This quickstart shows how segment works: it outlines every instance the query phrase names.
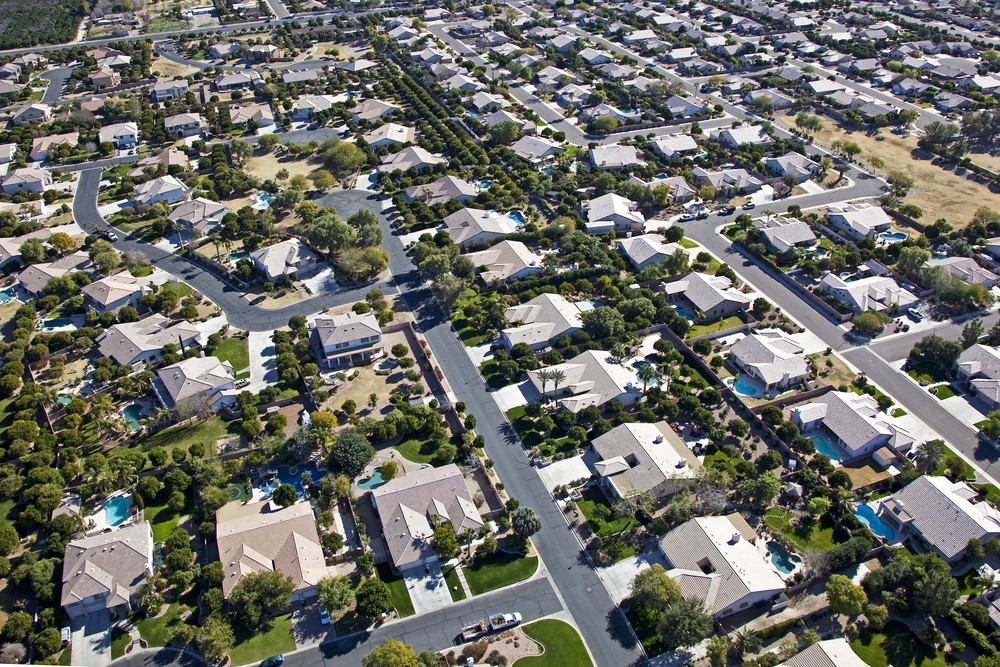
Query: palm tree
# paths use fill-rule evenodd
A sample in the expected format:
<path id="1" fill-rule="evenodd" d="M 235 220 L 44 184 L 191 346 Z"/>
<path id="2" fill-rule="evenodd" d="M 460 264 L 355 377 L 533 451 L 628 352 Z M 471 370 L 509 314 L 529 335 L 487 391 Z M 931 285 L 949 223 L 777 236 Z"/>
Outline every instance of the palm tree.
<path id="1" fill-rule="evenodd" d="M 636 370 L 636 376 L 643 384 L 643 394 L 646 394 L 648 384 L 658 381 L 660 376 L 655 367 L 650 363 L 642 363 Z"/>
<path id="2" fill-rule="evenodd" d="M 747 652 L 754 652 L 760 649 L 763 643 L 761 638 L 756 632 L 742 628 L 735 632 L 732 638 L 732 645 L 738 659 L 742 659 Z"/>
<path id="3" fill-rule="evenodd" d="M 91 401 L 88 413 L 93 415 L 96 420 L 111 413 L 114 409 L 114 403 L 110 394 L 96 394 Z"/>
<path id="4" fill-rule="evenodd" d="M 121 489 L 131 489 L 138 479 L 137 468 L 134 462 L 130 459 L 123 457 L 114 457 L 108 461 L 108 467 L 115 486 Z"/>
<path id="5" fill-rule="evenodd" d="M 472 543 L 477 535 L 476 531 L 471 528 L 467 528 L 460 534 L 461 541 L 467 545 L 468 550 L 468 554 L 467 559 L 471 559 L 472 555 L 472 549 L 471 551 Z"/>
<path id="6" fill-rule="evenodd" d="M 220 249 L 221 235 L 216 231 L 211 231 L 208 236 L 208 241 L 212 243 L 214 247 L 215 251 L 215 258 L 218 263 L 220 256 Z"/>
<path id="7" fill-rule="evenodd" d="M 619 342 L 612 345 L 611 350 L 611 355 L 615 360 L 619 362 L 623 360 L 627 355 L 627 351 L 625 345 Z"/>
<path id="8" fill-rule="evenodd" d="M 542 369 L 537 373 L 537 377 L 538 377 L 542 385 L 543 402 L 545 402 L 547 398 L 546 391 L 546 386 L 548 382 L 553 380 L 553 371 L 550 369 Z"/>
<path id="9" fill-rule="evenodd" d="M 944 458 L 945 452 L 943 444 L 938 440 L 933 440 L 920 444 L 914 454 L 914 457 L 919 467 L 926 471 L 930 471 L 935 469 L 940 465 Z"/>
<path id="10" fill-rule="evenodd" d="M 558 387 L 560 383 L 566 381 L 566 375 L 564 371 L 556 369 L 552 369 L 550 378 L 554 384 L 554 398 L 557 398 L 558 394 Z"/>

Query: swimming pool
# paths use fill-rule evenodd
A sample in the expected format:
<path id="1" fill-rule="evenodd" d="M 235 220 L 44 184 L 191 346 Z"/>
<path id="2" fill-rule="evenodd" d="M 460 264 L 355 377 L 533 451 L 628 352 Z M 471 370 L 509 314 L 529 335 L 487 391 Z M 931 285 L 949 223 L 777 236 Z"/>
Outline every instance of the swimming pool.
<path id="1" fill-rule="evenodd" d="M 10 289 L 0 290 L 0 304 L 9 302 L 14 299 Z"/>
<path id="2" fill-rule="evenodd" d="M 134 403 L 123 408 L 122 413 L 130 429 L 134 431 L 138 430 L 140 427 L 140 420 L 142 416 L 143 408 L 141 404 Z"/>
<path id="3" fill-rule="evenodd" d="M 875 511 L 868 504 L 862 504 L 857 507 L 855 514 L 856 518 L 872 530 L 877 535 L 891 542 L 896 536 L 894 530 L 880 519 Z"/>
<path id="4" fill-rule="evenodd" d="M 521 211 L 516 210 L 514 211 L 510 211 L 507 215 L 508 218 L 512 220 L 519 225 L 523 225 L 527 223 Z"/>
<path id="5" fill-rule="evenodd" d="M 70 396 L 66 395 L 62 395 L 57 398 L 57 403 L 60 405 L 68 405 L 74 399 Z"/>
<path id="6" fill-rule="evenodd" d="M 478 187 L 483 190 L 487 189 L 492 185 L 492 181 L 488 180 L 483 180 L 478 183 Z"/>
<path id="7" fill-rule="evenodd" d="M 231 252 L 228 256 L 231 262 L 235 264 L 241 259 L 249 259 L 251 255 L 247 252 L 239 251 L 241 252 Z"/>
<path id="8" fill-rule="evenodd" d="M 812 249 L 812 253 L 815 257 L 820 258 L 824 258 L 828 256 L 830 252 L 825 248 L 821 247 L 817 247 Z"/>
<path id="9" fill-rule="evenodd" d="M 878 235 L 878 239 L 885 243 L 895 243 L 904 241 L 908 238 L 908 234 L 904 232 L 895 231 L 891 232 L 883 232 Z"/>
<path id="10" fill-rule="evenodd" d="M 43 321 L 41 329 L 43 331 L 51 331 L 67 327 L 73 326 L 74 322 L 72 318 L 68 317 L 64 317 L 62 318 L 55 318 Z"/>
<path id="11" fill-rule="evenodd" d="M 365 490 L 370 490 L 384 483 L 382 476 L 382 471 L 381 467 L 377 467 L 371 476 L 357 482 L 358 487 Z"/>
<path id="12" fill-rule="evenodd" d="M 256 201 L 252 208 L 259 210 L 265 210 L 269 208 L 271 202 L 274 198 L 274 196 L 270 194 L 261 194 L 256 197 Z"/>
<path id="13" fill-rule="evenodd" d="M 769 541 L 767 546 L 771 554 L 771 563 L 777 571 L 784 575 L 788 575 L 792 574 L 801 562 L 800 558 L 788 552 L 783 545 L 774 541 Z"/>
<path id="14" fill-rule="evenodd" d="M 641 386 L 643 385 L 643 381 L 639 377 L 639 369 L 645 366 L 654 366 L 651 362 L 644 360 L 637 360 L 632 363 L 632 366 L 635 371 L 637 383 Z M 657 377 L 650 383 L 645 386 L 654 386 L 659 384 L 661 380 L 659 370 L 654 368 L 657 372 Z"/>
<path id="15" fill-rule="evenodd" d="M 118 495 L 109 499 L 105 505 L 105 521 L 108 526 L 117 527 L 128 518 L 130 511 L 130 501 L 127 495 Z"/>
<path id="16" fill-rule="evenodd" d="M 815 444 L 817 452 L 826 455 L 832 462 L 840 461 L 843 457 L 843 453 L 831 435 L 821 428 L 806 434 L 806 436 Z"/>
<path id="17" fill-rule="evenodd" d="M 762 391 L 751 382 L 749 382 L 741 375 L 734 378 L 727 378 L 724 383 L 731 388 L 738 395 L 750 397 L 758 397 L 763 396 L 764 392 Z"/>
<path id="18" fill-rule="evenodd" d="M 282 465 L 277 468 L 279 484 L 289 484 L 293 485 L 300 496 L 304 493 L 301 480 L 304 473 L 309 472 L 313 484 L 318 484 L 327 471 L 319 469 L 316 463 L 312 462 L 306 464 L 295 466 Z"/>

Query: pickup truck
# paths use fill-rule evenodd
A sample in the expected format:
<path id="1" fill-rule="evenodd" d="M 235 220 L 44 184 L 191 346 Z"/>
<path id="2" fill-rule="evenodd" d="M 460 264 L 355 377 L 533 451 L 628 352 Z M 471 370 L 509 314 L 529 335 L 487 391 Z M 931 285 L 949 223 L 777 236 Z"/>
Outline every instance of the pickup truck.
<path id="1" fill-rule="evenodd" d="M 472 641 L 482 636 L 491 632 L 497 632 L 514 627 L 521 623 L 522 617 L 520 613 L 514 612 L 515 613 L 496 614 L 489 617 L 488 621 L 481 620 L 477 623 L 463 627 L 461 633 L 461 637 L 463 641 Z"/>

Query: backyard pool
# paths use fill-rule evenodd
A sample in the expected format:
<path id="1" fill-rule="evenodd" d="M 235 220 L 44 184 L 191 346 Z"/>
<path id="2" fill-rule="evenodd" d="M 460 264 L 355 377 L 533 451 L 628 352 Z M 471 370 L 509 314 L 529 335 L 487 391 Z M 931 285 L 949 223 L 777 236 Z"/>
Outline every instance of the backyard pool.
<path id="1" fill-rule="evenodd" d="M 908 238 L 908 234 L 904 232 L 895 231 L 891 232 L 883 232 L 878 235 L 878 239 L 883 243 L 896 243 L 904 241 Z"/>
<path id="2" fill-rule="evenodd" d="M 492 181 L 488 180 L 483 180 L 478 183 L 478 188 L 483 190 L 488 189 L 492 185 Z"/>
<path id="3" fill-rule="evenodd" d="M 856 518 L 871 529 L 877 535 L 889 541 L 894 540 L 896 536 L 894 530 L 880 519 L 875 511 L 868 504 L 862 504 L 857 507 L 855 514 Z"/>
<path id="4" fill-rule="evenodd" d="M 829 256 L 829 251 L 825 248 L 821 247 L 817 247 L 812 250 L 813 255 L 818 258 L 823 258 Z"/>
<path id="5" fill-rule="evenodd" d="M 815 444 L 817 452 L 825 455 L 833 462 L 839 462 L 843 457 L 843 453 L 830 434 L 822 429 L 818 429 L 805 435 Z"/>
<path id="6" fill-rule="evenodd" d="M 68 395 L 62 395 L 57 398 L 57 403 L 60 405 L 68 405 L 74 399 Z"/>
<path id="7" fill-rule="evenodd" d="M 320 470 L 315 462 L 311 462 L 306 464 L 295 466 L 282 465 L 277 468 L 278 478 L 279 484 L 289 484 L 293 485 L 300 496 L 303 494 L 303 487 L 301 481 L 302 477 L 305 472 L 309 473 L 312 479 L 312 484 L 318 484 L 320 480 L 328 472 L 324 469 Z"/>
<path id="8" fill-rule="evenodd" d="M 55 318 L 42 321 L 41 331 L 52 331 L 68 327 L 74 326 L 74 322 L 72 318 L 68 317 L 64 317 L 60 318 Z"/>
<path id="9" fill-rule="evenodd" d="M 772 564 L 777 571 L 784 575 L 788 575 L 792 574 L 801 562 L 800 558 L 788 552 L 783 545 L 774 541 L 769 541 L 767 546 L 771 554 L 770 558 Z"/>
<path id="10" fill-rule="evenodd" d="M 134 431 L 139 430 L 143 411 L 143 406 L 138 403 L 133 403 L 123 408 L 122 413 L 130 429 Z"/>
<path id="11" fill-rule="evenodd" d="M 270 194 L 259 194 L 256 198 L 253 208 L 259 210 L 265 210 L 270 207 L 270 203 L 274 198 L 274 196 Z"/>
<path id="12" fill-rule="evenodd" d="M 513 210 L 515 211 L 510 211 L 507 215 L 508 218 L 514 221 L 517 225 L 523 225 L 527 223 L 521 211 L 517 210 Z"/>
<path id="13" fill-rule="evenodd" d="M 16 298 L 12 294 L 10 288 L 5 290 L 0 290 L 0 304 L 6 303 Z"/>
<path id="14" fill-rule="evenodd" d="M 725 383 L 728 386 L 736 393 L 741 396 L 752 397 L 760 397 L 764 395 L 764 392 L 752 383 L 748 381 L 741 375 L 734 378 L 726 378 Z"/>
<path id="15" fill-rule="evenodd" d="M 105 521 L 108 526 L 117 527 L 128 518 L 130 511 L 130 501 L 127 495 L 118 495 L 111 498 L 106 502 L 104 510 L 105 514 Z"/>
<path id="16" fill-rule="evenodd" d="M 385 481 L 382 478 L 382 469 L 380 467 L 375 469 L 372 475 L 364 479 L 357 482 L 358 487 L 365 490 L 370 490 L 380 485 Z"/>
<path id="17" fill-rule="evenodd" d="M 233 264 L 237 263 L 241 259 L 249 259 L 251 255 L 247 252 L 240 251 L 238 252 L 232 252 L 228 254 L 229 259 Z"/>

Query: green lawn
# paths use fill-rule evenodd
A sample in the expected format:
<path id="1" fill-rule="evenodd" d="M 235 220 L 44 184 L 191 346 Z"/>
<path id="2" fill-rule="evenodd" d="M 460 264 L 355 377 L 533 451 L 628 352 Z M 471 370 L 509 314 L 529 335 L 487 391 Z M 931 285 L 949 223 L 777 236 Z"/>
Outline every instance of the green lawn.
<path id="1" fill-rule="evenodd" d="M 932 473 L 932 476 L 945 476 L 948 471 L 947 459 L 953 458 L 961 460 L 963 465 L 963 474 L 962 479 L 974 479 L 976 475 L 975 470 L 970 464 L 960 457 L 948 446 L 944 444 L 945 455 L 942 461 Z"/>
<path id="2" fill-rule="evenodd" d="M 678 242 L 678 244 L 687 249 L 693 249 L 699 247 L 697 242 L 687 238 L 681 238 Z"/>
<path id="3" fill-rule="evenodd" d="M 932 388 L 931 393 L 939 400 L 944 400 L 952 397 L 956 395 L 953 389 L 948 385 L 939 385 Z"/>
<path id="4" fill-rule="evenodd" d="M 61 653 L 59 657 L 58 664 L 65 667 L 68 667 L 72 665 L 72 650 L 71 646 L 67 646 Z"/>
<path id="5" fill-rule="evenodd" d="M 447 585 L 453 601 L 456 602 L 466 599 L 466 595 L 458 576 L 455 566 L 449 566 L 443 569 L 443 573 L 444 579 Z"/>
<path id="6" fill-rule="evenodd" d="M 188 622 L 192 624 L 196 622 L 196 610 L 197 598 L 190 593 L 179 601 L 173 602 L 169 605 L 165 613 L 155 618 L 149 619 L 140 619 L 133 622 L 141 636 L 153 647 L 161 647 L 167 645 L 177 628 L 183 624 L 180 617 L 182 612 L 189 609 L 194 610 Z"/>
<path id="7" fill-rule="evenodd" d="M 395 448 L 403 457 L 412 462 L 420 464 L 426 464 L 431 462 L 437 450 L 436 444 L 433 440 L 416 437 L 412 437 L 400 442 Z"/>
<path id="8" fill-rule="evenodd" d="M 617 534 L 638 524 L 635 519 L 628 517 L 603 521 L 594 517 L 594 510 L 598 505 L 611 506 L 598 488 L 593 486 L 587 488 L 584 492 L 578 506 L 590 524 L 595 534 L 603 538 Z"/>
<path id="9" fill-rule="evenodd" d="M 711 323 L 692 325 L 685 336 L 689 339 L 705 334 L 724 330 L 742 325 L 743 321 L 738 316 L 730 316 Z"/>
<path id="10" fill-rule="evenodd" d="M 251 663 L 257 663 L 272 655 L 288 653 L 295 650 L 296 646 L 292 633 L 290 615 L 285 614 L 273 618 L 269 628 L 265 631 L 248 636 L 237 635 L 235 645 L 229 652 L 231 665 L 243 665 Z"/>
<path id="11" fill-rule="evenodd" d="M 393 574 L 387 564 L 380 564 L 377 569 L 379 579 L 386 583 L 389 589 L 393 607 L 401 618 L 410 616 L 415 613 L 412 603 L 403 578 Z"/>
<path id="12" fill-rule="evenodd" d="M 467 347 L 474 347 L 483 344 L 489 337 L 487 333 L 474 328 L 469 320 L 459 313 L 452 321 L 454 327 L 459 337 Z"/>
<path id="13" fill-rule="evenodd" d="M 135 277 L 143 277 L 151 275 L 153 271 L 153 268 L 150 264 L 145 266 L 137 267 L 130 269 L 130 274 Z"/>
<path id="14" fill-rule="evenodd" d="M 931 384 L 939 382 L 944 382 L 948 380 L 945 374 L 941 372 L 940 368 L 926 363 L 916 363 L 908 361 L 906 367 L 906 373 L 912 378 L 920 382 Z"/>
<path id="15" fill-rule="evenodd" d="M 862 660 L 873 667 L 887 667 L 891 664 L 895 667 L 945 667 L 950 664 L 943 653 L 927 646 L 914 636 L 912 632 L 898 621 L 892 621 L 880 632 L 869 629 L 862 631 L 858 639 L 851 643 L 851 647 Z"/>
<path id="16" fill-rule="evenodd" d="M 543 655 L 520 658 L 513 664 L 518 667 L 592 667 L 593 663 L 579 634 L 571 625 L 559 620 L 550 619 L 537 621 L 523 627 L 524 634 L 543 645 Z"/>
<path id="17" fill-rule="evenodd" d="M 212 356 L 214 356 L 222 361 L 228 361 L 232 365 L 234 372 L 238 373 L 250 366 L 248 339 L 240 337 L 225 338 L 212 352 Z"/>
<path id="18" fill-rule="evenodd" d="M 116 627 L 112 631 L 111 653 L 112 661 L 125 655 L 125 649 L 131 641 L 129 634 Z"/>
<path id="19" fill-rule="evenodd" d="M 216 415 L 206 419 L 193 422 L 187 422 L 164 429 L 140 440 L 137 444 L 127 447 L 118 447 L 113 451 L 141 451 L 145 452 L 156 447 L 163 447 L 169 450 L 180 448 L 186 450 L 193 444 L 197 442 L 202 443 L 210 454 L 215 452 L 214 444 L 216 440 L 225 436 L 239 434 L 238 422 L 226 422 Z"/>
<path id="20" fill-rule="evenodd" d="M 13 404 L 15 397 L 0 400 L 0 436 L 1 438 L 9 426 L 13 423 L 15 411 Z"/>
<path id="21" fill-rule="evenodd" d="M 811 523 L 807 530 L 797 529 L 792 526 L 792 515 L 783 509 L 771 508 L 765 515 L 765 523 L 771 529 L 782 534 L 794 544 L 798 549 L 817 548 L 825 551 L 831 548 L 836 544 L 833 538 L 833 527 L 822 527 L 818 522 Z"/>
<path id="22" fill-rule="evenodd" d="M 543 456 L 551 456 L 558 451 L 568 452 L 576 449 L 576 442 L 569 439 L 562 430 L 557 427 L 554 433 L 548 438 L 536 430 L 533 421 L 526 415 L 523 405 L 512 409 L 506 413 L 508 419 L 518 434 L 524 446 L 528 448 L 537 447 Z"/>
<path id="23" fill-rule="evenodd" d="M 993 505 L 995 507 L 1000 507 L 1000 490 L 994 484 L 982 484 L 978 485 L 972 485 L 975 489 L 985 496 L 986 501 Z"/>
<path id="24" fill-rule="evenodd" d="M 537 569 L 538 563 L 537 557 L 530 557 L 498 551 L 488 557 L 477 557 L 474 565 L 462 568 L 471 593 L 475 596 L 523 581 L 533 575 Z"/>
<path id="25" fill-rule="evenodd" d="M 905 409 L 901 408 L 896 408 L 891 412 L 892 416 L 897 418 L 905 416 L 908 414 Z"/>

